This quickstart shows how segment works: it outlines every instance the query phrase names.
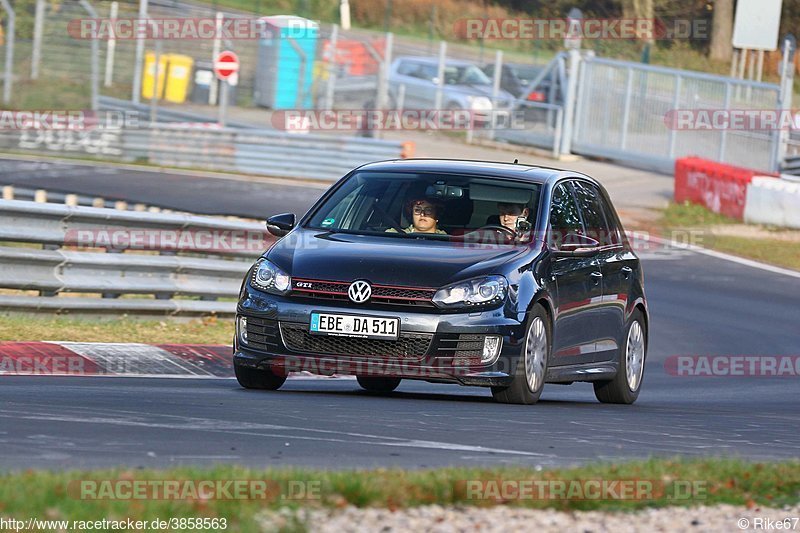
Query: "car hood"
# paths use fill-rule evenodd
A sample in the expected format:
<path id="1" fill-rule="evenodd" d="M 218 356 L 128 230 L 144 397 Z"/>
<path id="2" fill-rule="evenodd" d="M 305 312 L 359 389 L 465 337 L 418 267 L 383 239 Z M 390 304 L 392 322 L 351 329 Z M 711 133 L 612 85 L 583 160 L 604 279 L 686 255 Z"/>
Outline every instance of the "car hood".
<path id="1" fill-rule="evenodd" d="M 276 243 L 267 253 L 266 257 L 293 277 L 334 281 L 351 281 L 362 278 L 374 284 L 436 288 L 458 281 L 482 275 L 502 274 L 499 267 L 528 250 L 525 246 L 467 246 L 452 242 L 383 236 L 356 235 L 308 230 L 296 230 Z"/>

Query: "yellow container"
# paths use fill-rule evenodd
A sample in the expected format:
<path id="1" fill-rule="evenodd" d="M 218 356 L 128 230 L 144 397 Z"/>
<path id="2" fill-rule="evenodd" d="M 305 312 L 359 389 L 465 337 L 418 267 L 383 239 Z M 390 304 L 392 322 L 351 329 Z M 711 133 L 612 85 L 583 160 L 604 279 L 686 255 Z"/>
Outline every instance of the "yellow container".
<path id="1" fill-rule="evenodd" d="M 178 103 L 185 103 L 188 94 L 193 66 L 193 58 L 189 56 L 178 54 L 168 54 L 168 62 L 166 88 L 164 95 L 164 99 L 169 102 Z"/>
<path id="2" fill-rule="evenodd" d="M 147 52 L 145 56 L 145 65 L 142 78 L 142 99 L 153 99 L 153 89 L 155 73 L 155 52 Z M 161 54 L 159 58 L 159 64 L 157 78 L 156 94 L 159 99 L 163 97 L 165 77 L 168 60 L 168 54 Z"/>

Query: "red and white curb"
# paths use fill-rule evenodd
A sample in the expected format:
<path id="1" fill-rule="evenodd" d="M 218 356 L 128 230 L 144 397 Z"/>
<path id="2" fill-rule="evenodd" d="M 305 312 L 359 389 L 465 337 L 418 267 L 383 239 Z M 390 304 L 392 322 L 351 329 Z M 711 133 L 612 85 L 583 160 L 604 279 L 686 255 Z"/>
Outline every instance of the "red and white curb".
<path id="1" fill-rule="evenodd" d="M 35 341 L 31 342 L 0 342 L 0 375 L 105 376 L 190 378 L 233 378 L 231 346 L 221 345 L 120 343 L 95 343 L 81 342 Z M 317 377 L 306 372 L 301 372 L 288 377 L 306 379 Z"/>

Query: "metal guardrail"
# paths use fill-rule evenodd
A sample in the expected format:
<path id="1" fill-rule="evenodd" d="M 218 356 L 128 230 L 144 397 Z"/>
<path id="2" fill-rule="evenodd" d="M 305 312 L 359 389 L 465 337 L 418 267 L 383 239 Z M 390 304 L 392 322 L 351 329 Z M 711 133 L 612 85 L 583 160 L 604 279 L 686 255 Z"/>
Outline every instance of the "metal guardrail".
<path id="1" fill-rule="evenodd" d="M 147 117 L 149 120 L 150 110 L 150 105 L 106 96 L 100 96 L 98 99 L 100 112 L 125 112 L 134 114 L 139 117 Z M 168 108 L 162 106 L 158 108 L 156 117 L 159 122 L 198 123 L 206 123 L 213 121 L 206 115 Z M 245 129 L 253 129 L 257 127 L 252 124 L 229 120 L 225 123 L 230 127 Z"/>
<path id="2" fill-rule="evenodd" d="M 354 168 L 368 162 L 403 157 L 407 148 L 406 143 L 341 135 L 324 135 L 308 133 L 292 133 L 266 129 L 198 128 L 158 123 L 142 129 L 70 130 L 0 130 L 0 149 L 70 154 L 75 153 L 128 162 L 146 162 L 158 165 L 282 177 L 335 181 Z"/>
<path id="3" fill-rule="evenodd" d="M 336 180 L 354 168 L 370 161 L 399 158 L 404 150 L 403 143 L 373 139 L 344 136 L 333 136 L 305 133 L 289 133 L 272 130 L 242 130 L 227 128 L 203 130 L 172 127 L 168 125 L 154 125 L 148 129 L 126 130 L 123 139 L 125 157 L 133 160 L 145 158 L 151 163 L 172 166 L 313 179 Z"/>
<path id="4" fill-rule="evenodd" d="M 191 315 L 215 313 L 229 316 L 235 309 L 234 301 L 214 301 L 219 298 L 236 298 L 243 278 L 252 262 L 270 243 L 263 224 L 181 214 L 144 213 L 78 206 L 67 206 L 2 199 L 0 206 L 0 273 L 0 288 L 24 291 L 39 291 L 39 296 L 9 293 L 0 295 L 0 310 L 56 312 L 105 312 L 109 313 Z M 17 243 L 42 244 L 42 248 L 21 246 Z M 90 297 L 100 292 L 104 297 Z M 148 253 L 131 253 L 132 249 Z"/>

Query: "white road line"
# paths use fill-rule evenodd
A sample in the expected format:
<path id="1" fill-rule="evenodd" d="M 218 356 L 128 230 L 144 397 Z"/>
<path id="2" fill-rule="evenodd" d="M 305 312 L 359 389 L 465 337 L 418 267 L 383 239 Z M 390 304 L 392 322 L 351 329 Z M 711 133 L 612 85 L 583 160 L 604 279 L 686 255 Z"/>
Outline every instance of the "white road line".
<path id="1" fill-rule="evenodd" d="M 169 418 L 185 419 L 185 424 L 150 422 L 142 421 L 140 413 L 137 420 L 92 416 L 33 414 L 29 413 L 23 414 L 16 412 L 12 414 L 0 410 L 0 418 L 10 418 L 56 422 L 99 424 L 180 430 L 208 431 L 276 438 L 288 440 L 304 440 L 385 446 L 465 451 L 506 455 L 518 455 L 536 457 L 547 457 L 547 454 L 497 448 L 491 448 L 436 441 L 427 441 L 385 436 L 267 424 L 240 423 L 236 424 L 206 419 L 194 419 L 187 417 L 165 415 Z M 323 437 L 300 435 L 264 434 L 265 430 L 278 431 L 294 431 L 330 434 L 332 437 Z M 353 440 L 352 437 L 360 438 L 369 440 Z"/>
<path id="2" fill-rule="evenodd" d="M 644 237 L 644 238 L 663 245 L 668 245 L 676 248 L 690 251 L 723 260 L 770 272 L 784 275 L 800 279 L 800 272 L 736 256 L 690 244 L 682 243 L 650 235 Z"/>

